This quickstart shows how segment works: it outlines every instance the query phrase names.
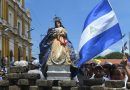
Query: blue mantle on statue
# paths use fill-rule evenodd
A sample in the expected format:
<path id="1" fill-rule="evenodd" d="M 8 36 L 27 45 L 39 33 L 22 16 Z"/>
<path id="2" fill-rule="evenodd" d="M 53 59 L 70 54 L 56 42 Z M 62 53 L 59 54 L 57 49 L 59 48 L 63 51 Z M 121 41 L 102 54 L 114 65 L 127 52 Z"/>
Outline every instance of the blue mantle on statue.
<path id="1" fill-rule="evenodd" d="M 46 36 L 45 34 L 45 36 L 42 41 L 41 41 L 39 45 L 40 49 L 39 59 L 41 64 L 43 65 L 41 66 L 45 66 L 48 59 L 48 57 L 50 54 L 51 50 L 52 42 L 56 37 L 56 30 L 54 28 L 50 28 L 50 30 L 49 28 Z M 70 58 L 72 62 L 75 60 L 76 60 L 76 55 L 73 47 L 71 42 L 68 38 L 67 36 L 67 42 L 68 40 L 67 45 L 69 47 L 70 53 Z"/>

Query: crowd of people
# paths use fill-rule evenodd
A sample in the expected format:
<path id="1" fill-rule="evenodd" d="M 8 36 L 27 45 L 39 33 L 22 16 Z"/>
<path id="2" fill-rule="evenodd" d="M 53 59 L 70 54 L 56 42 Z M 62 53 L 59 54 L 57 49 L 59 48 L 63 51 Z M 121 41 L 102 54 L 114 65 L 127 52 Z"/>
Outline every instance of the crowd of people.
<path id="1" fill-rule="evenodd" d="M 6 79 L 6 74 L 8 74 L 8 69 L 6 68 L 10 67 L 14 67 L 12 66 L 19 67 L 27 67 L 28 71 L 27 69 L 28 72 L 26 73 L 33 73 L 40 74 L 41 79 L 44 79 L 44 75 L 42 74 L 41 67 L 41 63 L 40 65 L 39 60 L 34 60 L 30 62 L 29 62 L 25 60 L 16 61 L 12 63 L 12 61 L 9 66 L 8 64 L 8 58 L 7 57 L 3 57 L 1 60 L 0 73 L 0 80 Z"/>
<path id="2" fill-rule="evenodd" d="M 99 78 L 104 80 L 104 82 L 108 80 L 122 80 L 126 83 L 125 84 L 124 88 L 126 88 L 126 84 L 129 80 L 130 82 L 130 74 L 129 69 L 127 65 L 127 59 L 125 60 L 123 60 L 119 63 L 121 64 L 113 64 L 109 62 L 105 62 L 104 64 L 88 63 L 81 66 L 80 70 L 79 68 L 79 73 L 78 77 L 79 75 L 79 81 L 81 85 L 83 82 L 83 80 L 88 79 L 92 79 Z"/>
<path id="3" fill-rule="evenodd" d="M 129 69 L 127 65 L 127 59 L 120 61 L 120 64 L 113 64 L 109 62 L 105 62 L 104 64 L 97 64 L 93 62 L 84 64 L 78 69 L 78 73 L 75 80 L 80 84 L 83 84 L 83 80 L 88 79 L 92 79 L 99 78 L 104 80 L 104 82 L 108 80 L 123 80 L 125 83 L 124 89 L 126 86 L 126 84 L 129 80 L 130 82 L 130 74 Z M 41 79 L 45 79 L 45 78 L 42 72 L 41 67 L 41 63 L 40 65 L 39 60 L 34 60 L 31 62 L 30 63 L 24 60 L 20 60 L 22 61 L 15 61 L 12 66 L 20 67 L 24 67 L 24 66 L 28 67 L 28 72 L 26 73 L 33 73 L 40 74 Z M 7 62 L 8 62 L 6 57 L 5 57 L 1 59 L 2 64 L 0 70 L 0 80 L 3 80 L 7 73 Z"/>
<path id="4" fill-rule="evenodd" d="M 3 57 L 1 60 L 0 73 L 0 80 L 3 80 L 4 79 L 6 74 L 7 74 L 7 66 L 8 58 L 7 57 Z"/>

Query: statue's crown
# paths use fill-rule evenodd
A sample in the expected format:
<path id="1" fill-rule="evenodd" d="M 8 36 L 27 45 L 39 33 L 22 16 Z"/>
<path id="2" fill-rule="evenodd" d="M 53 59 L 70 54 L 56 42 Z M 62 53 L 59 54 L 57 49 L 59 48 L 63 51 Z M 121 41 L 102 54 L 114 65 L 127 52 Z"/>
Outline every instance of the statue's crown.
<path id="1" fill-rule="evenodd" d="M 61 18 L 57 16 L 56 16 L 53 18 L 54 22 L 57 21 L 61 21 Z"/>

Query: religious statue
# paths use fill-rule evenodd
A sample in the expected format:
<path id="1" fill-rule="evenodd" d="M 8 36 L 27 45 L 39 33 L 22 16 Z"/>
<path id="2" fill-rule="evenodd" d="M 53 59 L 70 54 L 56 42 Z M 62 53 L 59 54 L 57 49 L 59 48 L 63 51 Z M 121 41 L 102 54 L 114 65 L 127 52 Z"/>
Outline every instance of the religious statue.
<path id="1" fill-rule="evenodd" d="M 69 56 L 70 51 L 67 45 L 67 41 L 68 43 L 67 38 L 67 33 L 65 29 L 60 21 L 61 20 L 55 20 L 55 29 L 54 27 L 55 32 L 53 37 L 54 37 L 53 41 L 52 42 L 51 50 L 47 63 L 49 65 L 53 63 L 54 64 L 71 64 L 70 55 Z"/>
<path id="2" fill-rule="evenodd" d="M 62 23 L 59 17 L 55 17 L 54 19 L 55 27 L 53 28 L 49 28 L 47 34 L 40 43 L 40 52 L 39 59 L 43 67 L 41 67 L 45 69 L 46 65 L 71 65 L 74 60 L 76 60 L 76 56 L 74 50 L 74 49 L 71 42 L 69 40 L 67 36 L 67 32 L 63 25 L 62 24 Z"/>

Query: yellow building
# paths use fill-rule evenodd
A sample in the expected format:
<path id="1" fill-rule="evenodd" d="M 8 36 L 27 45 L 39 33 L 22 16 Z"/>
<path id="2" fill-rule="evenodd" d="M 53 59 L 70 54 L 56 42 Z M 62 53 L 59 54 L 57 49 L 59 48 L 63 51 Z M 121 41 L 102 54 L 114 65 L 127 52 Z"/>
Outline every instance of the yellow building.
<path id="1" fill-rule="evenodd" d="M 12 60 L 31 60 L 31 55 L 32 47 L 30 31 L 30 26 L 31 20 L 30 13 L 29 11 L 25 9 L 24 4 L 24 0 L 0 0 L 0 58 L 4 57 L 8 57 L 9 61 Z"/>

